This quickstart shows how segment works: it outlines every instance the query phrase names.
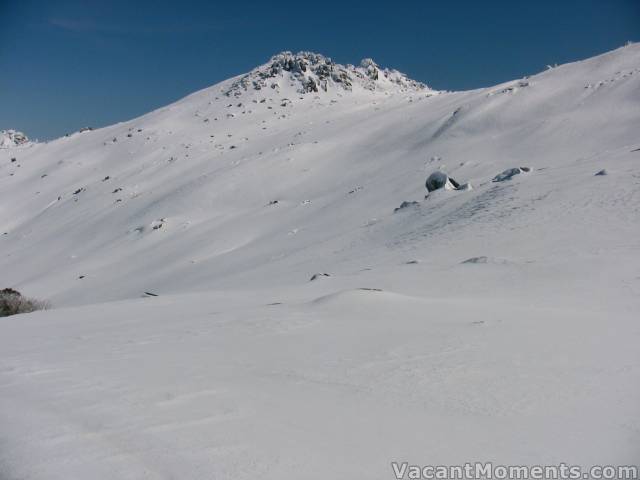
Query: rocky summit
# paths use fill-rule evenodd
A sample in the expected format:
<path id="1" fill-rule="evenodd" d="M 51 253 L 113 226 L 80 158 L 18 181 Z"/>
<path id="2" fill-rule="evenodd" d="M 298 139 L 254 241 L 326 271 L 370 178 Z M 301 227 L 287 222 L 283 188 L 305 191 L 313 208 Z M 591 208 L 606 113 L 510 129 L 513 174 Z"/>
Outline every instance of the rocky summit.
<path id="1" fill-rule="evenodd" d="M 359 88 L 367 90 L 396 91 L 419 91 L 430 90 L 425 84 L 411 79 L 404 74 L 396 70 L 379 67 L 373 59 L 369 58 L 363 59 L 358 67 L 350 64 L 344 65 L 336 63 L 330 58 L 320 54 L 311 52 L 299 52 L 295 54 L 285 51 L 273 56 L 267 63 L 256 68 L 233 83 L 229 89 L 225 92 L 227 96 L 239 97 L 243 92 L 251 90 L 260 90 L 268 88 L 279 90 L 286 84 L 295 87 L 299 94 L 326 92 L 333 89 L 348 91 Z"/>
<path id="2" fill-rule="evenodd" d="M 0 148 L 7 148 L 14 147 L 22 145 L 29 143 L 29 139 L 24 133 L 14 130 L 0 130 Z"/>

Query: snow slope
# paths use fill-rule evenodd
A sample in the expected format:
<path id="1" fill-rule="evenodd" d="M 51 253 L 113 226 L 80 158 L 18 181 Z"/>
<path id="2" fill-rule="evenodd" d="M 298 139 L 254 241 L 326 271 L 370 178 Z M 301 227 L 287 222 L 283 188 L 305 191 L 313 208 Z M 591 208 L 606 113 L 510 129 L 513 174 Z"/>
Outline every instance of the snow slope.
<path id="1" fill-rule="evenodd" d="M 0 342 L 0 478 L 392 478 L 391 460 L 421 464 L 492 460 L 503 463 L 637 463 L 640 458 L 640 325 L 636 317 L 640 307 L 640 45 L 633 44 L 603 55 L 490 88 L 464 92 L 438 92 L 366 60 L 359 66 L 340 66 L 317 54 L 280 54 L 263 66 L 128 122 L 51 141 L 0 149 L 0 287 L 11 286 L 31 296 L 50 299 L 57 309 L 2 320 Z M 439 168 L 474 189 L 466 191 L 437 191 L 424 198 L 426 176 Z M 513 166 L 532 169 L 501 183 L 491 179 Z M 393 213 L 404 200 L 419 202 Z"/>

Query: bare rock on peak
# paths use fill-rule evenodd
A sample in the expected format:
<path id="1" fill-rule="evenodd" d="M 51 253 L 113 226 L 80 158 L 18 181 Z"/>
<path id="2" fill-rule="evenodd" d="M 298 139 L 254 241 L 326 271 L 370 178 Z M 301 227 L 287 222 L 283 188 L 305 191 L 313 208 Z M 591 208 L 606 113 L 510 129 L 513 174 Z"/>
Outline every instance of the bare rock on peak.
<path id="1" fill-rule="evenodd" d="M 330 58 L 317 53 L 303 51 L 296 54 L 286 51 L 275 55 L 265 64 L 256 68 L 233 83 L 229 89 L 224 93 L 228 96 L 240 97 L 244 91 L 261 90 L 269 87 L 277 89 L 281 87 L 277 80 L 282 79 L 293 83 L 299 94 L 325 92 L 335 89 L 345 91 L 352 91 L 355 85 L 370 91 L 380 90 L 417 91 L 428 90 L 427 86 L 409 78 L 396 70 L 388 69 L 382 69 L 370 58 L 363 59 L 357 67 L 353 65 L 343 65 L 336 63 Z"/>
<path id="2" fill-rule="evenodd" d="M 0 148 L 10 148 L 28 144 L 30 141 L 27 136 L 23 133 L 15 130 L 0 130 Z"/>

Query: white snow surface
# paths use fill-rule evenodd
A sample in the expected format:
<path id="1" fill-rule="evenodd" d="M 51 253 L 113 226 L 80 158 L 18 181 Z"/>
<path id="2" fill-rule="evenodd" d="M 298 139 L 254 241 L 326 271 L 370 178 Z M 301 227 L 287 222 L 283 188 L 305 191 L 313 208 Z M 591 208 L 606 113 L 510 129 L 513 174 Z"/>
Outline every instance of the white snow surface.
<path id="1" fill-rule="evenodd" d="M 490 88 L 461 92 L 436 92 L 397 73 L 369 77 L 371 63 L 335 68 L 351 72 L 351 89 L 329 78 L 326 90 L 304 91 L 311 71 L 276 70 L 258 90 L 252 81 L 271 69 L 272 62 L 131 121 L 21 148 L 0 149 L 0 285 L 53 302 L 53 310 L 0 319 L 0 479 L 311 479 L 394 478 L 391 461 L 422 465 L 490 461 L 500 464 L 639 464 L 640 448 L 640 45 L 633 44 L 602 55 Z M 439 169 L 474 189 L 434 191 L 425 199 L 425 177 Z M 527 166 L 532 171 L 495 184 L 492 179 L 506 169 Z M 393 213 L 404 200 L 419 203 Z"/>

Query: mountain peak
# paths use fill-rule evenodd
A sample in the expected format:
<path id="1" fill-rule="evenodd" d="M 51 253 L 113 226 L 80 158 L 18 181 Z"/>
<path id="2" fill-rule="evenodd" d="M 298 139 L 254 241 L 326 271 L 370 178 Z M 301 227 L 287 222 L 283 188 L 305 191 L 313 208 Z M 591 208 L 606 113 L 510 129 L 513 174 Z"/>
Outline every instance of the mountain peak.
<path id="1" fill-rule="evenodd" d="M 0 148 L 7 148 L 14 147 L 26 144 L 30 141 L 27 136 L 23 133 L 15 130 L 10 129 L 8 130 L 0 130 Z"/>
<path id="2" fill-rule="evenodd" d="M 329 57 L 314 52 L 302 51 L 295 54 L 289 51 L 284 51 L 275 55 L 266 63 L 256 68 L 233 83 L 229 89 L 225 92 L 227 96 L 239 96 L 246 91 L 270 88 L 279 90 L 288 82 L 299 94 L 327 92 L 334 89 L 346 91 L 361 89 L 372 91 L 416 91 L 429 90 L 425 84 L 411 79 L 397 70 L 382 68 L 371 58 L 364 58 L 357 67 L 350 64 L 344 65 L 336 63 Z"/>

